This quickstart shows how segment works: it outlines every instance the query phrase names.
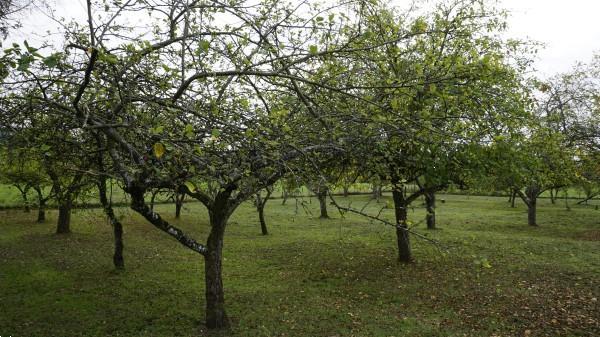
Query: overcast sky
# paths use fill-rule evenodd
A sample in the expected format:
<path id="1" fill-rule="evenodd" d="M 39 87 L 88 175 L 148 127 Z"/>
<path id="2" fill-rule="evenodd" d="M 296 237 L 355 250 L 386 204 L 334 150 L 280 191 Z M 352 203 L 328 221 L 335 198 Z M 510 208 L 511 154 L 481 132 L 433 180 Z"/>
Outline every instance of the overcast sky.
<path id="1" fill-rule="evenodd" d="M 597 22 L 600 16 L 600 0 L 497 0 L 502 8 L 508 9 L 512 14 L 509 20 L 509 37 L 527 38 L 541 42 L 545 44 L 545 48 L 540 51 L 535 66 L 538 71 L 538 75 L 542 77 L 569 70 L 578 61 L 586 62 L 590 60 L 594 52 L 600 52 L 600 26 Z M 24 23 L 23 31 L 13 35 L 12 39 L 20 41 L 25 39 L 36 40 L 29 35 L 31 31 L 45 32 L 51 23 L 40 13 L 33 13 Z M 57 4 L 57 15 L 62 16 L 85 18 L 85 0 L 54 0 Z M 392 0 L 398 4 L 406 3 L 410 0 Z M 436 0 L 420 0 L 424 3 L 434 3 Z"/>
<path id="2" fill-rule="evenodd" d="M 502 6 L 511 11 L 512 15 L 509 20 L 510 28 L 510 34 L 515 37 L 527 37 L 544 43 L 547 47 L 540 51 L 536 67 L 541 74 L 548 75 L 569 70 L 576 61 L 590 61 L 594 52 L 600 52 L 600 25 L 598 21 L 600 17 L 600 0 L 499 0 Z"/>

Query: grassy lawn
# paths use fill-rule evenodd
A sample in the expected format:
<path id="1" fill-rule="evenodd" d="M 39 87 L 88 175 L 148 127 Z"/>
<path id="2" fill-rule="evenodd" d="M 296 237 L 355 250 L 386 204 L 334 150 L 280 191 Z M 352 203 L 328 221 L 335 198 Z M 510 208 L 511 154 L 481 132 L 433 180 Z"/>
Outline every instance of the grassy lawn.
<path id="1" fill-rule="evenodd" d="M 563 204 L 551 205 L 548 199 L 541 200 L 538 215 L 539 229 L 527 226 L 526 211 L 521 202 L 512 210 L 504 197 L 438 196 L 438 231 L 427 231 L 421 222 L 414 229 L 442 243 L 441 248 L 413 237 L 415 263 L 407 265 L 397 263 L 393 228 L 348 214 L 343 218 L 331 207 L 332 220 L 318 220 L 317 201 L 308 198 L 282 206 L 280 200 L 269 201 L 266 210 L 270 236 L 261 237 L 257 214 L 250 203 L 244 204 L 231 219 L 225 238 L 224 278 L 227 310 L 233 321 L 231 330 L 212 335 L 227 336 L 596 336 L 600 334 L 600 214 L 595 205 L 575 206 L 567 211 Z M 74 215 L 72 228 L 75 233 L 65 236 L 53 235 L 56 211 L 51 211 L 48 224 L 35 224 L 35 212 L 26 214 L 19 210 L 0 211 L 0 336 L 211 336 L 202 326 L 204 311 L 203 259 L 157 230 L 126 208 L 118 209 L 125 226 L 125 272 L 114 272 L 111 259 L 112 247 L 111 228 L 99 210 L 79 210 Z M 158 205 L 157 209 L 169 220 L 204 241 L 208 224 L 206 210 L 196 203 L 188 203 L 180 220 L 173 219 L 174 205 Z M 360 207 L 368 201 L 368 196 L 338 197 L 339 203 Z M 408 216 L 417 224 L 425 215 L 418 203 Z M 375 214 L 391 199 L 387 196 L 378 204 L 372 202 L 366 209 Z M 384 209 L 383 214 L 391 220 L 392 211 Z M 306 213 L 301 201 L 311 213 Z"/>

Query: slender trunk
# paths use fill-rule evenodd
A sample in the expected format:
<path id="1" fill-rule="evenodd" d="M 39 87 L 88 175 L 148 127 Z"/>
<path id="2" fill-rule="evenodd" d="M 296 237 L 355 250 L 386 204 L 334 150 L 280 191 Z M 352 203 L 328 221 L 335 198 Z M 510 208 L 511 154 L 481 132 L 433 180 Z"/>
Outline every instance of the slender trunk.
<path id="1" fill-rule="evenodd" d="M 259 215 L 259 219 L 261 228 L 262 235 L 268 235 L 268 231 L 266 223 L 264 216 L 264 208 L 266 204 L 266 200 L 263 201 L 262 197 L 261 197 L 260 193 L 257 193 L 256 196 L 256 202 L 255 200 L 257 210 Z"/>
<path id="2" fill-rule="evenodd" d="M 207 247 L 208 251 L 205 256 L 206 312 L 206 324 L 209 329 L 216 329 L 228 327 L 230 323 L 225 310 L 224 293 L 222 277 L 222 257 L 223 239 L 227 216 L 215 212 L 211 212 L 211 231 L 207 241 Z"/>
<path id="3" fill-rule="evenodd" d="M 329 218 L 327 211 L 327 204 L 326 200 L 328 188 L 326 187 L 321 186 L 317 194 L 319 200 L 320 210 L 320 218 L 323 219 Z"/>
<path id="4" fill-rule="evenodd" d="M 285 205 L 287 201 L 288 197 L 288 190 L 285 188 L 283 188 L 282 193 L 282 205 Z"/>
<path id="5" fill-rule="evenodd" d="M 176 210 L 175 214 L 175 218 L 180 218 L 181 212 L 181 211 L 185 197 L 185 193 L 176 193 L 175 198 Z"/>
<path id="6" fill-rule="evenodd" d="M 511 202 L 511 208 L 515 208 L 516 207 L 515 202 L 517 194 L 517 193 L 516 189 L 512 189 Z"/>
<path id="7" fill-rule="evenodd" d="M 46 218 L 45 210 L 46 208 L 46 200 L 43 196 L 42 189 L 38 186 L 34 187 L 34 188 L 37 194 L 38 200 L 38 214 L 37 223 L 41 223 L 45 222 Z"/>
<path id="8" fill-rule="evenodd" d="M 153 211 L 156 197 L 159 192 L 159 190 L 156 190 L 151 193 L 150 207 L 151 208 L 149 209 Z"/>
<path id="9" fill-rule="evenodd" d="M 16 186 L 19 190 L 20 191 L 23 202 L 24 211 L 25 213 L 29 213 L 30 211 L 30 207 L 27 194 L 28 194 L 28 187 L 22 188 L 20 186 Z"/>
<path id="10" fill-rule="evenodd" d="M 348 197 L 349 195 L 349 186 L 345 185 L 343 187 L 343 195 L 344 197 Z"/>
<path id="11" fill-rule="evenodd" d="M 59 208 L 59 213 L 56 234 L 66 234 L 71 232 L 70 227 L 71 214 L 72 206 L 72 201 L 67 196 L 67 200 L 60 201 Z"/>
<path id="12" fill-rule="evenodd" d="M 536 217 L 537 213 L 537 199 L 540 193 L 539 187 L 535 186 L 530 186 L 526 188 L 527 203 L 528 209 L 528 224 L 531 226 L 537 226 L 537 221 Z"/>
<path id="13" fill-rule="evenodd" d="M 556 199 L 558 196 L 558 189 L 554 190 L 556 189 L 550 189 L 551 203 L 554 204 L 556 203 Z"/>
<path id="14" fill-rule="evenodd" d="M 433 192 L 429 192 L 425 193 L 426 208 L 427 212 L 426 218 L 427 226 L 428 229 L 436 229 L 436 223 L 435 210 L 436 206 L 435 203 L 436 201 L 435 196 L 435 192 L 431 191 Z"/>
<path id="15" fill-rule="evenodd" d="M 402 187 L 394 185 L 392 193 L 395 207 L 396 229 L 397 240 L 399 259 L 400 262 L 411 262 L 412 260 L 407 221 L 407 207 Z"/>
<path id="16" fill-rule="evenodd" d="M 381 202 L 380 201 L 382 188 L 377 184 L 373 184 L 372 187 L 372 198 L 376 200 L 377 203 Z"/>

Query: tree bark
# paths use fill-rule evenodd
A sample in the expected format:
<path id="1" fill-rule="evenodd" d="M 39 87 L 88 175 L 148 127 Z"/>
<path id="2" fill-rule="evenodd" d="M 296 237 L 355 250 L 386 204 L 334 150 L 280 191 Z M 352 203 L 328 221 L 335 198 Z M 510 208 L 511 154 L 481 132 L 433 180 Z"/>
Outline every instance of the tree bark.
<path id="1" fill-rule="evenodd" d="M 68 199 L 60 202 L 59 207 L 59 213 L 56 234 L 66 234 L 71 232 L 70 227 L 71 216 L 72 206 L 72 200 Z"/>
<path id="2" fill-rule="evenodd" d="M 264 216 L 264 208 L 266 204 L 266 200 L 263 200 L 259 191 L 256 195 L 256 202 L 255 200 L 257 211 L 258 211 L 261 230 L 262 235 L 268 235 L 268 231 L 266 223 Z"/>
<path id="3" fill-rule="evenodd" d="M 37 222 L 40 223 L 44 223 L 46 219 L 45 206 L 46 208 L 46 202 L 44 199 L 40 199 L 38 205 L 38 213 Z"/>
<path id="4" fill-rule="evenodd" d="M 526 189 L 526 193 L 527 201 L 526 203 L 528 207 L 528 224 L 531 226 L 537 226 L 537 221 L 536 217 L 537 213 L 537 199 L 540 193 L 540 188 L 536 186 L 528 186 Z"/>
<path id="5" fill-rule="evenodd" d="M 26 186 L 22 188 L 17 184 L 13 185 L 16 186 L 20 193 L 23 201 L 24 212 L 27 213 L 31 212 L 30 211 L 30 207 L 27 194 L 28 194 L 29 186 Z"/>
<path id="6" fill-rule="evenodd" d="M 151 192 L 150 209 L 151 210 L 153 211 L 154 209 L 155 199 L 160 190 L 159 191 L 158 189 Z"/>
<path id="7" fill-rule="evenodd" d="M 531 226 L 537 226 L 536 215 L 537 211 L 536 206 L 537 201 L 529 201 L 531 202 L 527 205 L 528 207 L 528 224 Z"/>
<path id="8" fill-rule="evenodd" d="M 515 202 L 515 198 L 516 200 L 517 193 L 516 189 L 512 189 L 511 202 L 511 208 L 515 208 L 516 207 Z"/>
<path id="9" fill-rule="evenodd" d="M 284 187 L 282 190 L 282 205 L 285 205 L 287 201 L 288 197 L 288 190 Z"/>
<path id="10" fill-rule="evenodd" d="M 555 202 L 556 196 L 553 188 L 550 189 L 550 194 L 551 204 L 555 204 Z"/>
<path id="11" fill-rule="evenodd" d="M 376 200 L 377 203 L 379 203 L 382 195 L 382 188 L 381 186 L 377 184 L 373 184 L 372 187 L 372 198 Z"/>
<path id="12" fill-rule="evenodd" d="M 113 262 L 115 268 L 120 269 L 124 269 L 124 261 L 123 252 L 124 248 L 123 239 L 123 227 L 122 225 L 116 216 L 112 207 L 111 203 L 108 199 L 106 192 L 106 180 L 103 178 L 99 178 L 104 180 L 98 181 L 98 187 L 100 200 L 106 214 L 113 228 L 114 245 Z"/>
<path id="13" fill-rule="evenodd" d="M 320 210 L 320 217 L 321 219 L 325 219 L 329 218 L 327 210 L 327 204 L 326 200 L 328 189 L 326 186 L 321 186 L 318 191 L 317 196 L 319 200 Z"/>
<path id="14" fill-rule="evenodd" d="M 225 310 L 224 293 L 222 277 L 222 252 L 224 231 L 228 216 L 221 210 L 216 211 L 212 211 L 210 215 L 211 227 L 211 231 L 207 241 L 208 252 L 204 255 L 205 259 L 206 313 L 206 324 L 209 329 L 227 328 L 230 324 L 229 319 Z"/>
<path id="15" fill-rule="evenodd" d="M 45 210 L 46 208 L 46 197 L 45 199 L 42 193 L 42 189 L 38 186 L 34 187 L 38 197 L 38 214 L 37 223 L 41 223 L 45 222 L 46 218 Z"/>
<path id="16" fill-rule="evenodd" d="M 436 229 L 436 221 L 435 210 L 436 206 L 435 203 L 436 201 L 435 196 L 435 192 L 431 191 L 433 192 L 429 192 L 425 193 L 425 197 L 427 214 L 426 216 L 427 228 L 431 230 Z"/>
<path id="17" fill-rule="evenodd" d="M 412 262 L 412 257 L 407 223 L 407 206 L 403 190 L 401 186 L 393 186 L 393 190 L 392 192 L 395 209 L 396 227 L 397 242 L 399 261 L 402 262 Z"/>
<path id="18" fill-rule="evenodd" d="M 185 197 L 185 193 L 176 193 L 175 196 L 175 201 L 176 207 L 175 218 L 180 218 L 181 212 L 181 211 Z"/>

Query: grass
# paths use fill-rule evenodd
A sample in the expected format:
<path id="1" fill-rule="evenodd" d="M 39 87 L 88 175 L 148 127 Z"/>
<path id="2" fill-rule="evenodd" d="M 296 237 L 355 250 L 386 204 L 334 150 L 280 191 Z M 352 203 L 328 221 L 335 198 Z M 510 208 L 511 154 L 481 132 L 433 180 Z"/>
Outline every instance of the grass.
<path id="1" fill-rule="evenodd" d="M 35 213 L 25 214 L 18 210 L 3 211 L 0 222 L 0 335 L 5 336 L 430 336 L 597 336 L 600 332 L 599 288 L 600 262 L 600 213 L 593 204 L 586 206 L 572 205 L 569 211 L 562 205 L 551 205 L 549 200 L 540 200 L 538 229 L 527 226 L 525 208 L 520 204 L 513 210 L 503 198 L 446 195 L 438 198 L 438 231 L 426 231 L 421 223 L 414 229 L 442 243 L 441 249 L 416 238 L 412 239 L 415 263 L 407 265 L 397 263 L 393 229 L 349 214 L 343 218 L 330 208 L 331 220 L 319 220 L 316 200 L 302 199 L 312 214 L 308 214 L 292 199 L 283 207 L 280 200 L 269 201 L 266 209 L 270 235 L 261 237 L 257 216 L 251 204 L 244 204 L 231 219 L 225 238 L 224 275 L 227 309 L 233 323 L 231 330 L 209 334 L 202 326 L 204 311 L 203 259 L 148 224 L 128 209 L 117 209 L 125 225 L 125 272 L 114 272 L 111 262 L 112 241 L 111 228 L 98 210 L 79 210 L 73 215 L 73 234 L 59 237 L 53 233 L 56 211 L 51 211 L 48 224 L 35 224 Z M 171 221 L 202 240 L 206 237 L 208 223 L 206 211 L 197 203 L 187 203 L 181 220 L 173 220 L 174 205 L 158 205 L 157 209 Z M 359 207 L 368 202 L 368 196 L 355 196 L 338 200 Z M 408 216 L 417 224 L 425 215 L 417 204 Z M 387 195 L 379 205 L 371 201 L 366 210 L 374 214 L 391 199 Z M 392 211 L 384 210 L 383 215 L 391 219 Z"/>

